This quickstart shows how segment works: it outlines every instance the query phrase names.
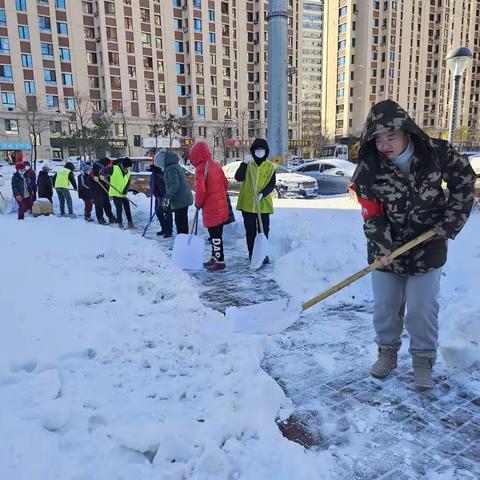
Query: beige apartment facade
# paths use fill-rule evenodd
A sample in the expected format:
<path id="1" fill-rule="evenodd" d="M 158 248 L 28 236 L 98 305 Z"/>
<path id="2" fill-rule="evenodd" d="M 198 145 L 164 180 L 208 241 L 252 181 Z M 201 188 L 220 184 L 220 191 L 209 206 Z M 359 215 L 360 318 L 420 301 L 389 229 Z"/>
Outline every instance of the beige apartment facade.
<path id="1" fill-rule="evenodd" d="M 473 64 L 462 77 L 458 126 L 458 140 L 480 144 L 478 105 L 480 88 L 479 30 L 480 18 L 480 3 L 476 0 L 414 0 L 362 1 L 339 0 L 326 3 L 325 11 L 323 93 L 323 127 L 331 138 L 358 137 L 371 105 L 385 99 L 395 100 L 406 109 L 419 125 L 433 136 L 446 136 L 449 123 L 449 109 L 452 93 L 452 79 L 445 62 L 446 55 L 454 47 L 466 45 L 474 55 Z"/>
<path id="2" fill-rule="evenodd" d="M 147 143 L 166 114 L 175 114 L 181 121 L 182 146 L 186 148 L 197 138 L 207 139 L 215 149 L 217 157 L 240 157 L 253 138 L 266 135 L 267 117 L 267 98 L 268 2 L 239 0 L 218 1 L 210 0 L 0 0 L 0 88 L 2 95 L 0 110 L 0 155 L 14 157 L 20 149 L 27 159 L 30 154 L 27 147 L 33 137 L 29 128 L 31 110 L 36 110 L 38 158 L 66 157 L 77 152 L 60 141 L 83 125 L 90 126 L 97 118 L 109 118 L 113 123 L 111 143 L 120 154 L 145 155 Z M 302 98 L 302 67 L 298 21 L 303 12 L 303 2 L 289 0 L 288 5 L 288 66 L 296 68 L 289 78 L 289 138 L 295 140 L 300 116 L 299 102 Z"/>

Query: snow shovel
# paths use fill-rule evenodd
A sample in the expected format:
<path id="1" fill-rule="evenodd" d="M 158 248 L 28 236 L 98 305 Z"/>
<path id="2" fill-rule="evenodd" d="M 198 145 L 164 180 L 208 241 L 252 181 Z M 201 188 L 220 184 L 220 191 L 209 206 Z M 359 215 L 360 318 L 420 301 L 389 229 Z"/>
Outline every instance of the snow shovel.
<path id="1" fill-rule="evenodd" d="M 177 266 L 183 269 L 192 271 L 202 269 L 205 250 L 205 246 L 204 239 L 197 235 L 198 221 L 198 210 L 196 210 L 189 234 L 178 234 L 175 238 L 172 255 L 172 262 Z"/>
<path id="2" fill-rule="evenodd" d="M 7 199 L 0 191 L 0 213 L 4 213 L 6 212 L 10 202 Z"/>
<path id="3" fill-rule="evenodd" d="M 121 192 L 114 186 L 102 179 L 110 188 L 110 186 L 119 193 L 124 197 L 122 198 L 126 198 L 128 201 L 129 202 L 136 207 L 137 207 L 137 204 L 135 203 L 126 195 Z M 109 194 L 108 190 L 104 187 L 100 181 L 96 180 L 95 180 L 107 194 Z"/>
<path id="4" fill-rule="evenodd" d="M 271 334 L 280 332 L 294 323 L 298 318 L 302 312 L 313 306 L 361 278 L 369 273 L 382 267 L 382 261 L 378 260 L 322 293 L 302 304 L 287 298 L 262 303 L 245 307 L 231 307 L 227 308 L 225 314 L 227 319 L 232 322 L 233 331 L 242 333 Z M 436 235 L 436 232 L 432 229 L 422 234 L 416 238 L 395 250 L 384 258 L 387 259 L 393 259 L 401 255 L 414 247 Z"/>
<path id="5" fill-rule="evenodd" d="M 268 240 L 264 232 L 263 224 L 256 192 L 256 183 L 255 183 L 252 170 L 247 168 L 249 170 L 252 184 L 255 193 L 254 195 L 254 199 L 257 216 L 257 220 L 259 224 L 260 233 L 256 234 L 252 255 L 250 262 L 250 268 L 255 270 L 260 268 L 262 266 L 265 259 L 269 253 L 269 245 Z"/>

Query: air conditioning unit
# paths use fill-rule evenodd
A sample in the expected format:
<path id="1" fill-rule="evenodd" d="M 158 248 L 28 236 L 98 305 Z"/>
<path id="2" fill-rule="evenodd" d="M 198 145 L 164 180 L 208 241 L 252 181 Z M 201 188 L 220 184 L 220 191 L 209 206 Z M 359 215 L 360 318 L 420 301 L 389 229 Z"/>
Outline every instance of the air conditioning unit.
<path id="1" fill-rule="evenodd" d="M 184 27 L 183 30 L 184 33 L 186 33 L 190 30 L 189 29 L 188 27 Z"/>
<path id="2" fill-rule="evenodd" d="M 256 25 L 260 22 L 257 20 L 255 20 L 253 21 L 254 25 Z"/>
<path id="3" fill-rule="evenodd" d="M 97 11 L 96 11 L 93 13 L 94 17 L 98 17 L 99 16 L 99 12 Z"/>
<path id="4" fill-rule="evenodd" d="M 99 37 L 95 38 L 96 43 L 97 42 L 100 42 L 101 41 L 101 37 Z"/>

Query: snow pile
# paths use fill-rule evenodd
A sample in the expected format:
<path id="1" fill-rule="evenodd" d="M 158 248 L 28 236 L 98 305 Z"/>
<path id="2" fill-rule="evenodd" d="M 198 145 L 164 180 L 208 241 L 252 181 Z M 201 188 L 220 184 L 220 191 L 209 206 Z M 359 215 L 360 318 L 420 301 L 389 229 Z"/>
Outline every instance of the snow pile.
<path id="1" fill-rule="evenodd" d="M 269 340 L 265 338 L 230 334 L 222 314 L 204 308 L 188 275 L 174 268 L 155 243 L 129 233 L 65 218 L 43 217 L 19 222 L 11 215 L 0 217 L 0 263 L 2 267 L 0 353 L 0 414 L 0 478 L 23 480 L 38 478 L 87 479 L 241 479 L 312 479 L 327 476 L 333 462 L 328 452 L 316 457 L 283 438 L 274 419 L 287 417 L 292 407 L 280 388 L 261 368 L 260 363 Z"/>

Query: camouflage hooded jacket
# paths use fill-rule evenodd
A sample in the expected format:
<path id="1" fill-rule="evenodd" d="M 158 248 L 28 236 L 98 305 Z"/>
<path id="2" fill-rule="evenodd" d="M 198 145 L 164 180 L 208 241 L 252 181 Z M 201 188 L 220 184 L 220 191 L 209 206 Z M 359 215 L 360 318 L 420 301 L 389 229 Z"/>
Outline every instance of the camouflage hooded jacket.
<path id="1" fill-rule="evenodd" d="M 360 144 L 357 168 L 352 179 L 357 196 L 361 204 L 372 205 L 374 214 L 364 215 L 364 231 L 367 238 L 369 264 L 433 227 L 439 234 L 399 257 L 388 267 L 382 270 L 405 275 L 421 274 L 445 265 L 447 254 L 447 238 L 453 239 L 461 230 L 468 218 L 473 206 L 475 174 L 467 159 L 458 153 L 446 140 L 430 139 L 398 104 L 389 99 L 373 106 L 366 120 Z M 405 175 L 397 166 L 376 149 L 374 136 L 401 128 L 408 133 L 414 148 L 409 174 Z M 447 186 L 448 194 L 442 187 L 442 182 Z"/>

